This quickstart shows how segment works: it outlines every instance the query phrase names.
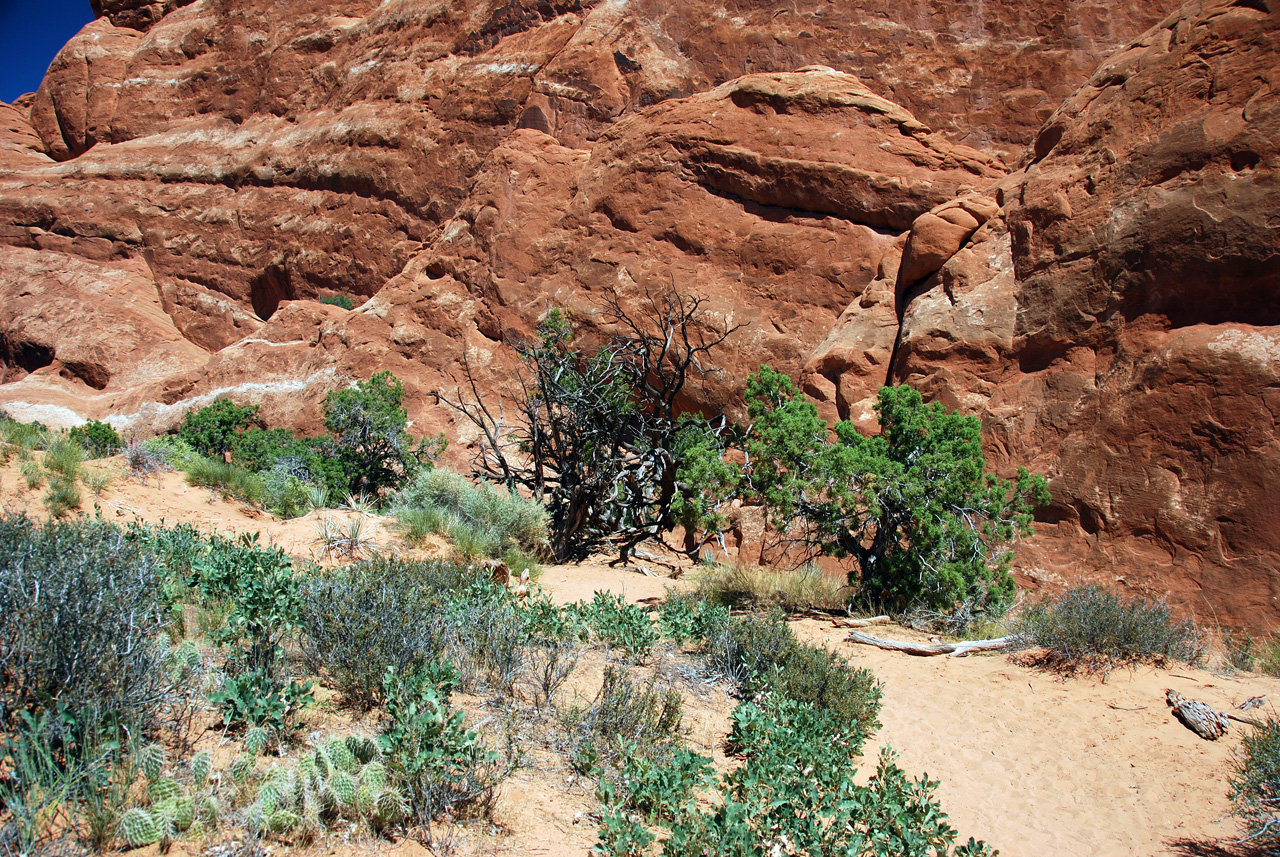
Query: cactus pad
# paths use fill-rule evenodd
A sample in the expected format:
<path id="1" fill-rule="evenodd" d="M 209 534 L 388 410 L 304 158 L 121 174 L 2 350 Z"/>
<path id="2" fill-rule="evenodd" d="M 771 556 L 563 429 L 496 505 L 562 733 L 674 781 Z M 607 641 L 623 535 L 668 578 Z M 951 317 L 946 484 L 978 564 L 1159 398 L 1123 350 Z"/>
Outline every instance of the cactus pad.
<path id="1" fill-rule="evenodd" d="M 157 842 L 161 837 L 161 831 L 152 815 L 142 808 L 132 808 L 123 813 L 117 823 L 117 836 L 130 847 L 139 847 Z"/>
<path id="2" fill-rule="evenodd" d="M 159 778 L 167 757 L 164 748 L 156 744 L 148 744 L 138 751 L 138 763 L 147 779 L 152 782 Z"/>

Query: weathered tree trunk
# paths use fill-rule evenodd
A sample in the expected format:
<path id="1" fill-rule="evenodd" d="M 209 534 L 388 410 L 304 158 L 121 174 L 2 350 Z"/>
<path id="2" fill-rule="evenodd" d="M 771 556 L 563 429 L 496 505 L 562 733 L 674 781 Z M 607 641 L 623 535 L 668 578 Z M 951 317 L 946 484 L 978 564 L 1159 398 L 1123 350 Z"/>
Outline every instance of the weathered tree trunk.
<path id="1" fill-rule="evenodd" d="M 962 656 L 974 652 L 999 650 L 1011 647 L 1016 642 L 1016 638 L 1009 636 L 991 639 L 940 644 L 923 644 L 886 640 L 861 633 L 853 630 L 844 640 L 850 642 L 871 645 L 885 650 L 898 651 L 917 656 L 947 655 L 954 657 Z"/>
<path id="2" fill-rule="evenodd" d="M 1229 716 L 1214 710 L 1204 703 L 1186 698 L 1175 690 L 1166 689 L 1166 701 L 1175 717 L 1188 728 L 1204 739 L 1215 740 L 1225 734 L 1229 726 Z"/>

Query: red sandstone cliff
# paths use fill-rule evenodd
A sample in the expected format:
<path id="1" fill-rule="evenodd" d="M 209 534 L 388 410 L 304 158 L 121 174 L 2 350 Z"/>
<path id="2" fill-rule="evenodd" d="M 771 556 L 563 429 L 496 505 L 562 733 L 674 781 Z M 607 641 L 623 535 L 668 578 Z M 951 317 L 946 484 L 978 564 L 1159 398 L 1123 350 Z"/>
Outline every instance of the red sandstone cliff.
<path id="1" fill-rule="evenodd" d="M 261 402 L 277 424 L 314 425 L 325 390 L 385 367 L 406 379 L 418 428 L 462 432 L 428 394 L 450 385 L 463 354 L 492 385 L 511 368 L 503 330 L 527 330 L 549 304 L 571 306 L 588 329 L 593 296 L 674 284 L 707 299 L 716 316 L 747 324 L 723 355 L 720 375 L 693 394 L 700 407 L 732 407 L 747 373 L 766 360 L 796 375 L 829 415 L 861 418 L 880 383 L 905 381 L 985 419 L 989 450 L 1000 467 L 1029 462 L 1052 477 L 1056 501 L 1022 560 L 1030 580 L 1104 575 L 1240 622 L 1270 623 L 1280 555 L 1280 504 L 1267 489 L 1277 475 L 1274 323 L 1280 262 L 1277 186 L 1277 14 L 1262 0 L 1192 4 L 1160 23 L 1169 7 L 1068 2 L 758 5 L 546 2 L 441 6 L 412 0 L 156 3 L 102 0 L 101 14 L 57 58 L 37 95 L 0 109 L 0 349 L 5 368 L 0 400 L 19 414 L 55 419 L 113 414 L 158 427 L 224 391 Z M 306 300 L 335 292 L 369 300 L 352 313 Z"/>

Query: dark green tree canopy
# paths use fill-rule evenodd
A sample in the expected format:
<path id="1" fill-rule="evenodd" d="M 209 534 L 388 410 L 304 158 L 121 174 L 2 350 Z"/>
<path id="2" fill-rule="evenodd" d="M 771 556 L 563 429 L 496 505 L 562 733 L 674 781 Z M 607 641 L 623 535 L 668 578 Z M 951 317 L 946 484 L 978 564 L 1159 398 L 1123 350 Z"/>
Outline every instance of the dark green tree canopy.
<path id="1" fill-rule="evenodd" d="M 882 428 L 880 435 L 862 436 L 851 422 L 839 422 L 832 431 L 787 376 L 765 366 L 747 382 L 746 400 L 752 424 L 726 445 L 738 449 L 744 463 L 738 472 L 716 467 L 727 451 L 705 443 L 682 464 L 680 480 L 689 502 L 704 510 L 702 523 L 715 526 L 714 509 L 733 496 L 764 504 L 781 555 L 801 563 L 822 555 L 852 558 L 851 582 L 870 600 L 893 610 L 920 606 L 949 612 L 963 603 L 977 609 L 1006 603 L 1013 593 L 1009 546 L 1017 536 L 1030 534 L 1033 506 L 1049 502 L 1046 481 L 1021 469 L 1013 482 L 986 473 L 978 418 L 947 411 L 939 402 L 926 405 L 917 391 L 906 386 L 881 388 L 876 408 Z"/>
<path id="2" fill-rule="evenodd" d="M 251 426 L 260 424 L 256 416 L 259 406 L 238 406 L 227 397 L 218 397 L 212 404 L 197 411 L 188 411 L 178 433 L 180 438 L 188 443 L 200 454 L 213 457 L 222 457 L 230 450 L 239 434 Z"/>

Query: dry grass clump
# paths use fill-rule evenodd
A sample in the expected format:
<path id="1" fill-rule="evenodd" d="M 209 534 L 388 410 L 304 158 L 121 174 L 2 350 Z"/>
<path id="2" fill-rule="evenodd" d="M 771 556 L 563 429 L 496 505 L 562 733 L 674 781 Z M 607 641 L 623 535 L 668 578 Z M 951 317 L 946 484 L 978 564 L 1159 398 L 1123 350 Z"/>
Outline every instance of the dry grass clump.
<path id="1" fill-rule="evenodd" d="M 702 567 L 695 575 L 700 594 L 709 601 L 730 606 L 780 607 L 789 612 L 809 610 L 845 610 L 851 591 L 841 578 L 831 575 L 812 565 L 793 570 L 769 568 L 747 563 L 717 563 Z"/>
<path id="2" fill-rule="evenodd" d="M 1043 652 L 1030 658 L 1035 664 L 1067 672 L 1082 671 L 1104 675 L 1115 667 L 1147 663 L 1162 665 L 1173 661 L 1191 663 L 1198 662 L 1204 654 L 1200 631 L 1192 621 L 1175 618 L 1165 602 L 1126 598 L 1114 592 L 1092 585 L 1071 589 L 1056 598 L 1050 598 L 1028 605 L 1015 621 L 1016 632 L 1026 646 L 1042 647 Z"/>

